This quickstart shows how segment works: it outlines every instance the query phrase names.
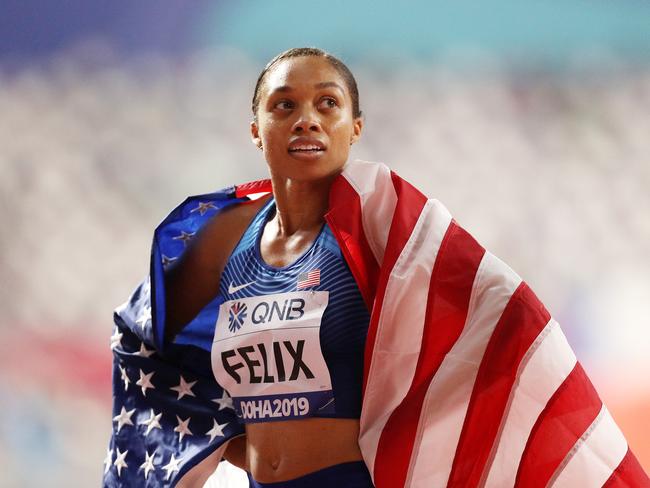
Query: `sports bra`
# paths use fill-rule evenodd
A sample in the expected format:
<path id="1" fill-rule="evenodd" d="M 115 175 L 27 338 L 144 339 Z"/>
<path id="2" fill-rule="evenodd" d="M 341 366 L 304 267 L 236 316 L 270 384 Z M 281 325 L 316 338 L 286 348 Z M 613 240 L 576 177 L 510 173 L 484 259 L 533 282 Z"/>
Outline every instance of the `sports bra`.
<path id="1" fill-rule="evenodd" d="M 270 266 L 261 258 L 260 241 L 264 226 L 275 213 L 275 200 L 271 198 L 262 207 L 243 234 L 228 260 L 221 276 L 219 292 L 223 299 L 219 309 L 211 355 L 213 371 L 217 380 L 232 398 L 238 418 L 245 423 L 275 421 L 311 417 L 360 418 L 364 350 L 369 320 L 369 314 L 355 281 L 328 225 L 324 224 L 311 246 L 294 263 L 281 267 Z"/>

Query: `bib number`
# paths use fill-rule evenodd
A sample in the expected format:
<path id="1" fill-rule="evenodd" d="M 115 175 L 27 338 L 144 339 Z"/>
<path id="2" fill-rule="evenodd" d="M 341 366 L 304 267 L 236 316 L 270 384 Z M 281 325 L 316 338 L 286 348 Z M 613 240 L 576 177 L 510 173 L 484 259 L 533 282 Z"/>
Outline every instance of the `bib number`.
<path id="1" fill-rule="evenodd" d="M 237 414 L 245 422 L 256 422 L 307 417 L 318 411 L 333 412 L 333 395 L 330 375 L 320 347 L 320 328 L 323 314 L 328 303 L 329 291 L 301 291 L 295 292 L 246 298 L 228 301 L 222 304 L 219 311 L 211 357 L 213 370 L 217 380 L 232 396 Z"/>

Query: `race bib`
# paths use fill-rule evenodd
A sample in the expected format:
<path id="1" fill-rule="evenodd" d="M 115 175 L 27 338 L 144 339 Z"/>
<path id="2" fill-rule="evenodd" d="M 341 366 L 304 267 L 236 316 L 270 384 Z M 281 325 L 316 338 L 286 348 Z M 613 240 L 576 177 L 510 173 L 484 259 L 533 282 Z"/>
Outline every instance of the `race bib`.
<path id="1" fill-rule="evenodd" d="M 334 400 L 329 372 L 320 348 L 320 328 L 323 314 L 328 303 L 329 291 L 299 291 L 287 293 L 245 298 L 227 301 L 220 306 L 211 355 L 214 374 L 218 382 L 232 397 L 237 415 L 245 422 L 259 422 L 309 417 L 317 413 L 334 413 Z"/>

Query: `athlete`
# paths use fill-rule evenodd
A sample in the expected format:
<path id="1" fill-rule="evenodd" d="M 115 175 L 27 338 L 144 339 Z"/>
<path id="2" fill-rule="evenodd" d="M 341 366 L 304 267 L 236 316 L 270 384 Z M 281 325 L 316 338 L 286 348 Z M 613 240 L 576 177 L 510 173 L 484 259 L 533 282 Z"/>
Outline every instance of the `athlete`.
<path id="1" fill-rule="evenodd" d="M 340 483 L 349 488 L 373 486 L 358 445 L 363 356 L 369 317 L 368 310 L 325 220 L 330 186 L 347 161 L 350 148 L 361 136 L 363 125 L 356 82 L 348 68 L 339 60 L 319 49 L 303 48 L 289 50 L 272 59 L 258 78 L 252 104 L 251 137 L 268 163 L 273 195 L 234 206 L 218 214 L 198 233 L 180 260 L 169 266 L 165 274 L 166 302 L 166 341 L 171 341 L 214 297 L 222 296 L 212 353 L 214 376 L 233 398 L 239 419 L 245 423 L 245 436 L 231 440 L 224 458 L 248 472 L 252 486 L 320 487 Z"/>

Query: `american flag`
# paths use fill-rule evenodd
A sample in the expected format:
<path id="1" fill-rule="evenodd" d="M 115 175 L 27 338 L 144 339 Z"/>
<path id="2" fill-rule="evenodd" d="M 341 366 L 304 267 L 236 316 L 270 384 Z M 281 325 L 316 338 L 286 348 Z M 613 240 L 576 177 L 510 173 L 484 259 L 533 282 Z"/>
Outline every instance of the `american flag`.
<path id="1" fill-rule="evenodd" d="M 628 447 L 627 442 L 577 361 L 560 328 L 528 286 L 510 268 L 479 245 L 450 215 L 440 202 L 428 199 L 381 163 L 350 162 L 330 192 L 330 210 L 326 217 L 372 313 L 366 346 L 360 447 L 377 488 L 414 487 L 543 487 L 650 486 L 650 481 Z"/>
<path id="2" fill-rule="evenodd" d="M 304 273 L 299 274 L 297 278 L 297 290 L 298 290 L 313 286 L 317 286 L 320 282 L 320 269 L 315 269 Z"/>
<path id="3" fill-rule="evenodd" d="M 243 426 L 238 423 L 230 397 L 215 381 L 211 369 L 210 349 L 214 332 L 214 320 L 200 314 L 176 339 L 173 344 L 163 344 L 164 330 L 164 268 L 177 260 L 197 230 L 218 212 L 229 205 L 244 201 L 234 187 L 212 194 L 189 198 L 173 211 L 155 231 L 150 275 L 135 291 L 126 303 L 115 310 L 114 318 L 115 324 L 111 338 L 111 348 L 113 352 L 113 406 L 112 433 L 104 462 L 103 487 L 140 487 L 199 486 L 213 473 L 225 447 L 225 441 L 244 432 Z"/>

